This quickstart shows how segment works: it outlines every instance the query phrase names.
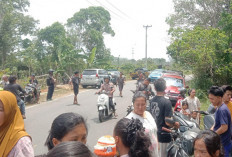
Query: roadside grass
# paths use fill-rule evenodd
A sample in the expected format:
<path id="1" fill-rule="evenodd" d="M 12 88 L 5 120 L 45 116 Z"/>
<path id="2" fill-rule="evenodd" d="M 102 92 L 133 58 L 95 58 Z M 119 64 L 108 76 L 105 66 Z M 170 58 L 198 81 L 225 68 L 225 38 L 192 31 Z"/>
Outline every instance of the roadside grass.
<path id="1" fill-rule="evenodd" d="M 208 107 L 209 107 L 210 103 L 208 99 L 209 98 L 202 98 L 201 100 L 200 98 L 201 105 L 200 109 L 202 110 L 200 111 L 207 111 Z M 204 115 L 201 115 L 200 122 L 200 129 L 203 130 L 204 130 L 204 123 L 203 118 L 204 120 Z"/>

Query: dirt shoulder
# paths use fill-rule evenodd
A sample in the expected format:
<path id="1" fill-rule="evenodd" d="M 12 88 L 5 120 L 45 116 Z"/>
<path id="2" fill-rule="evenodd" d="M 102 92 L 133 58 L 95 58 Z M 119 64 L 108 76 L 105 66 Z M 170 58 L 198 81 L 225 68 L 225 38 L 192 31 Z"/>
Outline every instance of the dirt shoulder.
<path id="1" fill-rule="evenodd" d="M 54 91 L 53 96 L 52 98 L 55 99 L 63 97 L 70 95 L 74 94 L 73 93 L 73 90 L 71 86 L 68 84 L 64 84 L 66 85 L 58 85 L 56 86 Z M 41 92 L 40 99 L 40 103 L 46 102 L 47 93 L 48 89 L 46 88 L 44 89 L 42 89 Z M 79 92 L 80 92 L 87 90 L 92 88 L 88 88 L 86 89 L 82 88 L 82 86 L 79 87 Z M 29 106 L 30 106 L 35 104 L 26 104 Z M 126 82 L 127 82 L 132 80 L 126 80 Z"/>

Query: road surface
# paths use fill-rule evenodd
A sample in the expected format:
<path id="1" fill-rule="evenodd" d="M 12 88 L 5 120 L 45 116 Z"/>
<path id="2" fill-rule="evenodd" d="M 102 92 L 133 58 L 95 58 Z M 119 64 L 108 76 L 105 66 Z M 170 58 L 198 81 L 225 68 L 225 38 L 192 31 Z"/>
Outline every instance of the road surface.
<path id="1" fill-rule="evenodd" d="M 47 136 L 53 120 L 59 115 L 66 112 L 75 112 L 80 114 L 87 120 L 88 130 L 89 130 L 88 134 L 87 143 L 88 147 L 92 150 L 98 139 L 99 138 L 104 135 L 112 135 L 114 127 L 117 121 L 125 116 L 127 107 L 131 104 L 133 94 L 129 91 L 135 89 L 135 81 L 128 81 L 124 87 L 123 93 L 123 97 L 119 97 L 118 87 L 114 95 L 117 104 L 116 106 L 118 117 L 109 119 L 102 123 L 99 122 L 98 118 L 98 114 L 96 104 L 98 95 L 93 94 L 99 89 L 89 89 L 80 93 L 78 96 L 78 101 L 81 105 L 73 105 L 73 95 L 68 96 L 51 101 L 36 105 L 27 107 L 26 110 L 26 114 L 27 118 L 25 122 L 26 131 L 31 135 L 35 152 L 35 155 L 39 155 L 47 153 L 47 149 L 44 145 Z"/>

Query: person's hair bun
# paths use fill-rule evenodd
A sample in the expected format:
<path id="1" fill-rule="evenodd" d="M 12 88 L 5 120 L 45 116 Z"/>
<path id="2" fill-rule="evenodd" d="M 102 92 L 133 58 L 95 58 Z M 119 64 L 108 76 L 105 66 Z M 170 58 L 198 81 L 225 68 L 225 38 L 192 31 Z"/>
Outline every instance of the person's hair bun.
<path id="1" fill-rule="evenodd" d="M 137 130 L 138 131 L 143 131 L 145 130 L 142 123 L 141 123 L 139 119 L 133 119 L 132 117 L 132 119 L 128 125 L 127 128 L 127 141 L 131 143 L 135 143 L 134 142 Z"/>

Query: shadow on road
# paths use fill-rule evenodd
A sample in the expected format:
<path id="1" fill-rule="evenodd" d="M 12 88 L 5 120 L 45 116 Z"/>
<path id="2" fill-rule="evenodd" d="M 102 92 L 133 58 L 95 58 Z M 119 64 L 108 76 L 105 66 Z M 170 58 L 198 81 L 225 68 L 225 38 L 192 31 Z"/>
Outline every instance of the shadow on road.
<path id="1" fill-rule="evenodd" d="M 116 119 L 117 119 L 117 118 L 110 116 L 106 118 L 105 118 L 103 122 L 100 122 L 98 118 L 97 117 L 92 119 L 89 119 L 92 121 L 98 124 L 105 123 L 111 120 Z"/>
<path id="2" fill-rule="evenodd" d="M 65 106 L 81 106 L 81 104 L 68 104 Z"/>

